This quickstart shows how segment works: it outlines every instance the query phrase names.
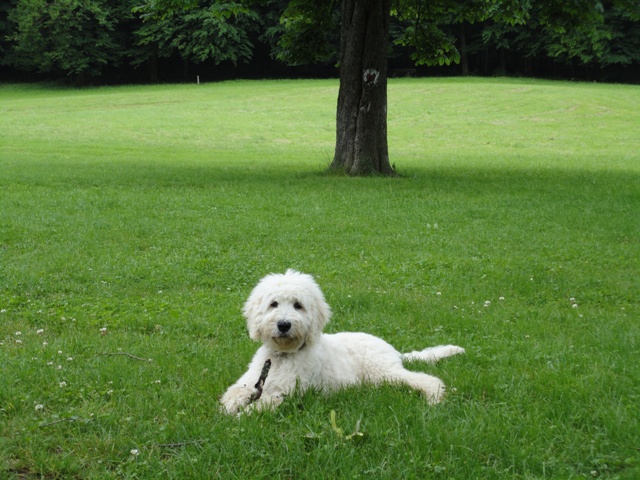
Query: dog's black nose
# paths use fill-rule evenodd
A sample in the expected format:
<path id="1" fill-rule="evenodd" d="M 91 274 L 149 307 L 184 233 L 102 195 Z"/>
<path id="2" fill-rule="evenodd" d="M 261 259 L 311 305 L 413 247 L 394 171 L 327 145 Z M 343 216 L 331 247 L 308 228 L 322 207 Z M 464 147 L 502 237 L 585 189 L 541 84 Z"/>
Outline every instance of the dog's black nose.
<path id="1" fill-rule="evenodd" d="M 282 333 L 285 333 L 289 331 L 291 327 L 291 323 L 288 321 L 284 320 L 280 320 L 279 322 L 278 320 L 277 326 L 278 330 Z"/>

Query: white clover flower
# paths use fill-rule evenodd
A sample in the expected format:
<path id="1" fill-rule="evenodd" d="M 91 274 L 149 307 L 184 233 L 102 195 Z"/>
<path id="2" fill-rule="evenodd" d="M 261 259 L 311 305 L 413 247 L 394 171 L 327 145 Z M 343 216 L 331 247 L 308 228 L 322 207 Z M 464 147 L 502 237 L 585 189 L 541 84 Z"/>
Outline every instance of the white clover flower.
<path id="1" fill-rule="evenodd" d="M 48 342 L 44 341 L 42 345 L 44 346 L 42 347 L 44 347 L 48 346 Z"/>
<path id="2" fill-rule="evenodd" d="M 500 301 L 504 301 L 505 299 L 506 298 L 502 296 L 500 297 L 499 298 Z"/>
<path id="3" fill-rule="evenodd" d="M 39 335 L 42 335 L 44 333 L 44 329 L 38 329 L 36 333 Z"/>
<path id="4" fill-rule="evenodd" d="M 21 331 L 17 331 L 16 333 L 15 331 L 15 336 L 20 336 L 22 335 Z"/>
<path id="5" fill-rule="evenodd" d="M 60 350 L 58 350 L 57 354 L 58 352 L 58 355 L 62 355 L 60 354 L 64 353 Z"/>
<path id="6" fill-rule="evenodd" d="M 114 390 L 110 389 L 106 391 L 107 395 L 110 395 L 114 392 L 112 391 Z"/>
<path id="7" fill-rule="evenodd" d="M 437 293 L 436 291 L 436 296 L 441 296 L 442 294 L 442 293 L 438 291 Z"/>
<path id="8" fill-rule="evenodd" d="M 1 308 L 0 313 L 5 313 L 8 311 L 6 309 L 2 309 Z"/>
<path id="9" fill-rule="evenodd" d="M 67 383 L 64 381 L 63 381 L 59 383 L 60 388 L 63 388 L 67 386 Z"/>
<path id="10" fill-rule="evenodd" d="M 52 366 L 53 364 L 53 362 L 47 362 L 48 367 L 49 366 Z"/>
<path id="11" fill-rule="evenodd" d="M 139 454 L 139 450 L 137 449 L 132 449 L 130 452 L 132 456 L 138 456 Z"/>
<path id="12" fill-rule="evenodd" d="M 35 406 L 35 410 L 38 411 L 40 411 L 44 409 L 44 405 L 40 404 L 38 404 Z"/>
<path id="13" fill-rule="evenodd" d="M 73 359 L 73 357 L 67 357 L 67 361 L 72 361 Z"/>
<path id="14" fill-rule="evenodd" d="M 19 345 L 23 343 L 22 342 L 21 340 L 16 340 L 15 343 Z"/>
<path id="15" fill-rule="evenodd" d="M 572 308 L 578 308 L 578 304 L 576 303 L 575 302 L 572 306 Z"/>
<path id="16" fill-rule="evenodd" d="M 107 333 L 107 328 L 105 327 L 101 328 L 100 329 L 100 334 L 102 335 L 106 335 Z"/>
<path id="17" fill-rule="evenodd" d="M 161 384 L 161 380 L 158 379 L 157 381 L 156 379 L 154 383 L 157 384 Z"/>
<path id="18" fill-rule="evenodd" d="M 57 369 L 60 370 L 64 369 L 63 368 L 62 365 L 58 365 Z"/>

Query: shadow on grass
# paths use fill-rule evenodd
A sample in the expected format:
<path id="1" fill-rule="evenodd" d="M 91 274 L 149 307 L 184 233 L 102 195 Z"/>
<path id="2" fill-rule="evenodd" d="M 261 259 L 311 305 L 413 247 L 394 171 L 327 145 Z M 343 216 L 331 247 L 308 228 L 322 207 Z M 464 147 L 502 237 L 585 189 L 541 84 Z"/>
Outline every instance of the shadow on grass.
<path id="1" fill-rule="evenodd" d="M 313 166 L 283 163 L 274 165 L 259 161 L 225 162 L 219 161 L 207 166 L 200 158 L 191 163 L 174 163 L 169 160 L 149 161 L 136 160 L 131 162 L 94 158 L 83 161 L 68 159 L 61 154 L 60 158 L 33 159 L 29 162 L 30 168 L 26 169 L 20 160 L 3 165 L 4 175 L 0 180 L 0 184 L 9 187 L 22 184 L 47 186 L 96 187 L 106 186 L 137 187 L 213 188 L 226 184 L 242 184 L 271 188 L 288 186 L 306 188 L 346 188 L 351 192 L 369 188 L 378 189 L 383 185 L 391 187 L 389 191 L 426 188 L 431 191 L 462 192 L 470 194 L 485 192 L 524 192 L 528 191 L 561 193 L 570 190 L 582 195 L 586 193 L 617 195 L 623 192 L 635 195 L 635 201 L 640 201 L 640 172 L 601 169 L 510 167 L 503 168 L 487 167 L 431 167 L 402 169 L 397 176 L 389 177 L 382 176 L 352 177 L 328 169 L 326 165 Z"/>

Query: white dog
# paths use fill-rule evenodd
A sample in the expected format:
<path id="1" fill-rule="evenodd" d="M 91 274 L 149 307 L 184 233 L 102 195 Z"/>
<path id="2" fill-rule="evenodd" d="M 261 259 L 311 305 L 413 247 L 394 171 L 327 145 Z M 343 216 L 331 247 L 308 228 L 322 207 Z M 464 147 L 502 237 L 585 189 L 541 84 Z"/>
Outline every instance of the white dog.
<path id="1" fill-rule="evenodd" d="M 463 352 L 464 348 L 448 345 L 402 354 L 380 338 L 364 333 L 323 334 L 322 330 L 330 319 L 331 311 L 319 287 L 311 276 L 289 269 L 285 274 L 272 274 L 263 278 L 251 293 L 243 309 L 251 339 L 263 343 L 252 360 L 247 371 L 220 399 L 224 410 L 230 414 L 240 413 L 247 409 L 276 408 L 297 386 L 302 392 L 311 387 L 327 391 L 361 383 L 379 384 L 385 382 L 405 384 L 424 393 L 428 401 L 433 404 L 441 400 L 445 390 L 443 382 L 438 378 L 422 373 L 406 370 L 401 362 L 418 360 L 431 362 Z"/>

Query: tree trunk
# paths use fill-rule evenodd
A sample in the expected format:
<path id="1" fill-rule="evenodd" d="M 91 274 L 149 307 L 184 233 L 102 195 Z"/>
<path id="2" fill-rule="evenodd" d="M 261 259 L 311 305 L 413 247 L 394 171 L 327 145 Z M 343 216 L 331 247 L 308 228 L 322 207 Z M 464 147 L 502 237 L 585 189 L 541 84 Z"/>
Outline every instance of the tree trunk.
<path id="1" fill-rule="evenodd" d="M 342 0 L 340 60 L 340 86 L 338 98 L 336 126 L 336 146 L 335 155 L 330 168 L 343 171 L 351 175 L 383 174 L 391 176 L 395 173 L 389 162 L 387 138 L 387 48 L 391 0 Z"/>

